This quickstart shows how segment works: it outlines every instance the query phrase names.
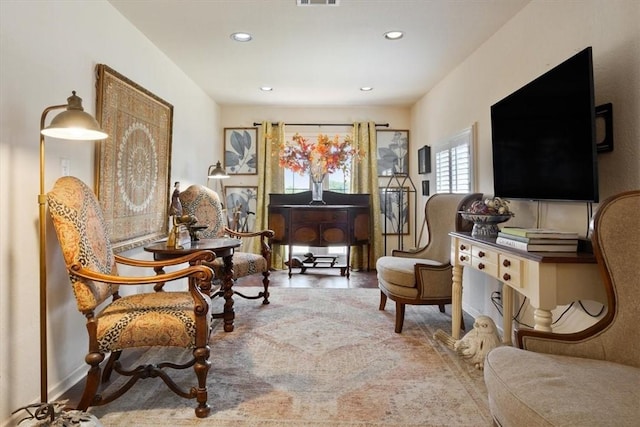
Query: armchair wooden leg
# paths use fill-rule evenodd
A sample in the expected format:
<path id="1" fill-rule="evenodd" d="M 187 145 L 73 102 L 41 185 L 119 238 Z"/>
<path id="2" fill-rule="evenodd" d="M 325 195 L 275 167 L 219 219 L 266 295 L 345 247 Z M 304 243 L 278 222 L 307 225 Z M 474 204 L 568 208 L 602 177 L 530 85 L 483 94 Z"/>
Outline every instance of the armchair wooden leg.
<path id="1" fill-rule="evenodd" d="M 104 354 L 100 353 L 89 353 L 85 358 L 85 362 L 91 366 L 87 374 L 85 386 L 83 394 L 79 403 L 77 409 L 84 411 L 90 406 L 94 400 L 100 384 L 101 372 L 100 364 L 104 359 Z"/>
<path id="2" fill-rule="evenodd" d="M 387 299 L 387 298 L 386 294 L 382 291 L 380 291 L 380 299 L 379 310 L 384 310 L 386 305 Z"/>
<path id="3" fill-rule="evenodd" d="M 402 332 L 405 313 L 405 304 L 396 301 L 396 310 L 395 331 L 396 333 L 400 333 Z"/>
<path id="4" fill-rule="evenodd" d="M 110 377 L 113 370 L 115 364 L 119 359 L 121 355 L 122 351 L 117 351 L 110 354 L 109 359 L 108 359 L 102 374 L 102 382 L 104 383 L 110 380 Z"/>
<path id="5" fill-rule="evenodd" d="M 443 304 L 438 304 L 439 310 L 441 313 L 445 313 L 445 305 Z"/>
<path id="6" fill-rule="evenodd" d="M 198 381 L 198 387 L 196 390 L 196 398 L 198 405 L 195 410 L 196 416 L 199 418 L 204 418 L 208 416 L 211 409 L 207 401 L 208 399 L 208 391 L 206 382 L 211 363 L 209 360 L 210 350 L 209 346 L 194 349 L 193 353 L 195 360 L 194 368 Z"/>

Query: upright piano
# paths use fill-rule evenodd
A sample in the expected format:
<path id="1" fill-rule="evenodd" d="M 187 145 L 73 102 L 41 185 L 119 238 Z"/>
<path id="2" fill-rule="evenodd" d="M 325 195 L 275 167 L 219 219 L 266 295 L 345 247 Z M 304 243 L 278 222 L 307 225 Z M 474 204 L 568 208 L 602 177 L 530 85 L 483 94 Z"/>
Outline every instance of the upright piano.
<path id="1" fill-rule="evenodd" d="M 268 207 L 268 227 L 275 232 L 272 243 L 288 245 L 289 269 L 289 278 L 292 274 L 292 245 L 317 247 L 340 246 L 347 246 L 346 264 L 341 269 L 342 274 L 349 277 L 350 263 L 350 246 L 362 246 L 367 245 L 367 254 L 369 258 L 370 226 L 370 199 L 369 194 L 348 194 L 329 191 L 323 191 L 323 198 L 325 204 L 310 204 L 312 197 L 310 190 L 298 193 L 288 194 L 270 194 L 270 203 Z"/>

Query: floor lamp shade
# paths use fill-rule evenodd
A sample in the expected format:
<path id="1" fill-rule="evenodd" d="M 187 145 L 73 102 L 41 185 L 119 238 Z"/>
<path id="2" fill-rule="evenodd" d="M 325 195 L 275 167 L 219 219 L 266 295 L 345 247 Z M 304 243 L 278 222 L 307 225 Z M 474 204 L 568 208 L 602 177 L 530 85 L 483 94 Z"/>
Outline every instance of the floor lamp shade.
<path id="1" fill-rule="evenodd" d="M 102 130 L 94 117 L 83 110 L 82 105 L 82 99 L 73 91 L 71 96 L 67 100 L 67 104 L 57 105 L 48 107 L 42 112 L 40 126 L 40 192 L 38 197 L 39 209 L 39 273 L 40 349 L 41 402 L 46 403 L 48 399 L 47 340 L 47 286 L 46 253 L 46 215 L 45 208 L 46 198 L 44 186 L 45 166 L 45 153 L 44 148 L 45 136 L 61 139 L 74 140 L 84 140 L 91 141 L 104 139 L 109 136 Z M 54 117 L 49 126 L 45 126 L 46 118 L 49 112 L 61 109 L 66 109 Z"/>

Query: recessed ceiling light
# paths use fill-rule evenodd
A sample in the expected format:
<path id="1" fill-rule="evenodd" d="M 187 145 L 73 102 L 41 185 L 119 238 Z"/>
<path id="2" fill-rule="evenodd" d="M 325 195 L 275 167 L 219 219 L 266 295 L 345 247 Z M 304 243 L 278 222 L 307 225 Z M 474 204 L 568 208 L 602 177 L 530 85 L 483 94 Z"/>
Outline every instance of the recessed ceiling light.
<path id="1" fill-rule="evenodd" d="M 360 90 L 365 92 L 370 91 L 374 90 L 373 89 L 373 87 L 361 87 Z"/>
<path id="2" fill-rule="evenodd" d="M 231 38 L 236 41 L 241 42 L 247 42 L 251 40 L 252 40 L 252 36 L 248 33 L 241 32 L 237 32 L 230 35 Z"/>
<path id="3" fill-rule="evenodd" d="M 261 87 L 260 88 L 261 91 L 267 91 L 265 92 L 272 91 L 273 89 L 272 87 L 264 86 L 263 86 Z"/>
<path id="4" fill-rule="evenodd" d="M 389 40 L 397 40 L 402 38 L 404 34 L 402 31 L 389 31 L 385 33 L 384 32 L 384 37 Z"/>

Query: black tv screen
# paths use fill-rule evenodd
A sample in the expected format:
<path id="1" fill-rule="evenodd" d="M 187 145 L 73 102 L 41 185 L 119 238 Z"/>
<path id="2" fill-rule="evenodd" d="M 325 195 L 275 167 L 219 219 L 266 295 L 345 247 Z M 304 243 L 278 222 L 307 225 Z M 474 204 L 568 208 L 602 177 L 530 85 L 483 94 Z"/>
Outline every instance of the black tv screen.
<path id="1" fill-rule="evenodd" d="M 592 50 L 588 47 L 495 104 L 491 108 L 494 190 L 496 196 L 514 199 L 598 202 L 597 158 L 595 136 L 595 115 Z"/>

